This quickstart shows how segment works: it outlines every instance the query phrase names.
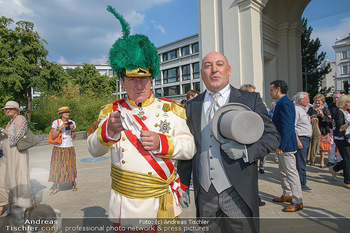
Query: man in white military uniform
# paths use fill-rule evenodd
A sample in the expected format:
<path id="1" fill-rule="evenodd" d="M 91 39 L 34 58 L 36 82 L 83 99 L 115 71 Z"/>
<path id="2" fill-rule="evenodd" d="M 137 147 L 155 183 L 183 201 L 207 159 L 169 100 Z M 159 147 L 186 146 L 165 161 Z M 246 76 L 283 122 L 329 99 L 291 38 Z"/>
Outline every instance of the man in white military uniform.
<path id="1" fill-rule="evenodd" d="M 151 89 L 152 77 L 157 77 L 159 70 L 159 64 L 157 50 L 147 37 L 140 35 L 129 36 L 128 27 L 123 27 L 124 33 L 122 39 L 117 40 L 110 51 L 110 62 L 112 67 L 121 78 L 121 82 L 127 93 L 128 97 L 109 104 L 102 109 L 99 116 L 99 127 L 88 139 L 88 149 L 92 156 L 102 156 L 111 150 L 111 173 L 112 183 L 109 207 L 109 218 L 114 222 L 121 223 L 122 218 L 158 218 L 162 217 L 173 218 L 182 212 L 179 204 L 184 188 L 175 172 L 173 159 L 191 159 L 195 152 L 194 140 L 186 123 L 185 110 L 182 105 L 170 100 L 154 98 Z M 108 10 L 114 14 L 121 22 L 122 26 L 127 22 L 109 6 Z M 121 43 L 130 39 L 130 48 Z M 121 59 L 122 55 L 128 57 L 128 59 Z"/>

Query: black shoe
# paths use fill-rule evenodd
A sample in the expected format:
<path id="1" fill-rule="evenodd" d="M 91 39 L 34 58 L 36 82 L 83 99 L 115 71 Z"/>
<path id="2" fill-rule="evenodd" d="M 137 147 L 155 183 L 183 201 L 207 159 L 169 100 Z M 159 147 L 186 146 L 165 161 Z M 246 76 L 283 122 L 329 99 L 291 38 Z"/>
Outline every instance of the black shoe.
<path id="1" fill-rule="evenodd" d="M 327 162 L 329 163 L 325 166 L 333 166 L 334 164 L 335 163 Z"/>
<path id="2" fill-rule="evenodd" d="M 304 186 L 303 188 L 302 186 L 302 191 L 307 192 L 312 192 L 312 189 L 306 186 Z"/>
<path id="3" fill-rule="evenodd" d="M 259 204 L 259 206 L 263 206 L 267 204 L 266 203 L 262 201 L 260 201 Z"/>
<path id="4" fill-rule="evenodd" d="M 264 174 L 264 172 L 265 174 L 264 169 L 259 169 L 259 173 L 262 174 Z"/>

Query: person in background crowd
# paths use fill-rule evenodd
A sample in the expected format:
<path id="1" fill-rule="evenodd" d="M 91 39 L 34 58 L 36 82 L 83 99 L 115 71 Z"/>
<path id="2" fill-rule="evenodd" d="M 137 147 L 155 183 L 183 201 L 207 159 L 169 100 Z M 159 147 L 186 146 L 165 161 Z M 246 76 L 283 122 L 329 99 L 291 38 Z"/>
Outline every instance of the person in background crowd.
<path id="1" fill-rule="evenodd" d="M 256 88 L 254 85 L 250 84 L 244 84 L 239 88 L 242 90 L 244 90 L 250 92 L 255 92 Z"/>
<path id="2" fill-rule="evenodd" d="M 296 137 L 297 135 L 298 149 L 295 154 L 296 160 L 296 164 L 300 179 L 302 191 L 312 192 L 312 190 L 306 184 L 307 180 L 306 179 L 306 162 L 308 151 L 310 144 L 310 139 L 312 135 L 312 127 L 309 115 L 307 114 L 306 109 L 309 103 L 309 97 L 308 93 L 304 92 L 298 92 L 293 98 L 295 105 L 296 116 L 295 125 Z"/>
<path id="3" fill-rule="evenodd" d="M 302 194 L 300 179 L 296 166 L 296 161 L 295 152 L 297 151 L 298 147 L 297 139 L 295 131 L 295 119 L 296 115 L 295 111 L 295 107 L 292 101 L 287 97 L 288 85 L 282 80 L 276 80 L 270 83 L 270 94 L 273 99 L 277 100 L 272 120 L 275 125 L 278 132 L 280 133 L 281 139 L 279 147 L 275 151 L 279 159 L 280 179 L 283 192 L 282 196 L 273 199 L 274 202 L 292 202 L 282 210 L 285 212 L 294 212 L 303 209 Z"/>
<path id="4" fill-rule="evenodd" d="M 339 108 L 335 115 L 335 124 L 336 126 L 334 132 L 334 139 L 336 144 L 343 159 L 343 160 L 339 162 L 334 166 L 332 166 L 328 169 L 331 173 L 334 180 L 338 179 L 335 173 L 343 169 L 344 177 L 344 187 L 350 189 L 350 143 L 347 141 L 350 140 L 346 138 L 346 135 L 350 135 L 350 115 L 349 111 L 350 107 L 350 95 L 343 95 L 338 98 L 336 103 L 338 108 Z"/>
<path id="5" fill-rule="evenodd" d="M 318 123 L 319 129 L 321 133 L 321 138 L 319 143 L 320 163 L 320 167 L 323 168 L 325 167 L 324 159 L 325 155 L 325 152 L 330 150 L 331 148 L 331 137 L 330 135 L 332 127 L 333 129 L 331 114 L 328 108 L 323 106 L 325 99 L 324 95 L 320 94 L 318 94 L 313 98 L 315 106 L 310 108 L 309 107 L 308 113 L 311 118 L 311 122 L 312 121 L 317 118 L 318 119 Z M 311 157 L 311 164 L 315 163 L 314 162 L 314 158 L 312 159 Z"/>
<path id="6" fill-rule="evenodd" d="M 25 134 L 28 128 L 27 121 L 25 117 L 19 114 L 21 110 L 18 103 L 14 101 L 8 101 L 2 109 L 3 109 L 10 120 L 5 129 L 0 128 L 0 138 L 3 152 L 3 156 L 0 160 L 0 215 L 1 215 L 5 206 L 9 204 L 16 206 L 24 210 L 31 210 L 36 206 L 32 195 L 32 190 L 30 181 L 29 166 L 29 155 L 28 150 L 20 151 L 17 148 L 16 144 Z"/>
<path id="7" fill-rule="evenodd" d="M 189 90 L 186 94 L 186 100 L 182 100 L 181 103 L 182 104 L 186 105 L 187 101 L 188 101 L 194 98 L 199 95 L 200 92 L 198 91 L 193 90 Z"/>
<path id="8" fill-rule="evenodd" d="M 334 139 L 333 131 L 335 128 L 335 115 L 338 109 L 338 108 L 336 105 L 336 103 L 338 99 L 341 95 L 340 92 L 337 92 L 333 94 L 333 103 L 331 103 L 328 107 L 331 113 L 331 115 L 333 122 L 333 128 L 331 134 L 332 140 L 330 153 L 328 154 L 328 158 L 329 162 L 328 162 L 327 166 L 333 166 L 337 161 L 337 163 L 341 161 L 342 159 L 341 155 L 340 155 L 339 151 L 336 146 L 333 137 Z"/>
<path id="9" fill-rule="evenodd" d="M 76 126 L 75 122 L 69 119 L 70 112 L 73 110 L 68 107 L 64 105 L 55 113 L 59 115 L 59 119 L 52 122 L 52 139 L 56 139 L 60 132 L 62 135 L 62 142 L 58 144 L 53 145 L 51 161 L 50 167 L 49 182 L 53 182 L 55 186 L 54 190 L 49 195 L 53 195 L 60 191 L 60 184 L 72 183 L 72 191 L 77 191 L 77 185 L 75 181 L 77 177 L 76 160 L 76 154 L 75 149 L 73 144 L 73 140 L 76 136 Z"/>
<path id="10" fill-rule="evenodd" d="M 179 161 L 178 170 L 181 178 L 185 184 L 189 184 L 192 170 L 197 214 L 199 218 L 210 218 L 209 223 L 210 232 L 254 232 L 259 231 L 258 218 L 250 219 L 250 217 L 259 217 L 258 180 L 258 171 L 256 161 L 277 148 L 279 141 L 279 135 L 269 117 L 258 93 L 239 90 L 228 84 L 231 72 L 231 68 L 225 56 L 218 52 L 211 52 L 202 59 L 201 77 L 208 90 L 186 104 L 187 122 L 196 142 L 197 152 L 191 161 Z M 243 145 L 227 138 L 225 143 L 221 144 L 212 136 L 211 125 L 211 116 L 215 114 L 215 110 L 227 103 L 240 103 L 247 106 L 262 117 L 265 129 L 261 138 L 252 145 Z M 242 229 L 247 218 L 250 225 Z M 250 221 L 254 221 L 254 227 Z"/>
<path id="11" fill-rule="evenodd" d="M 190 90 L 186 93 L 187 101 L 188 101 L 194 98 L 200 94 L 199 91 L 191 90 Z"/>

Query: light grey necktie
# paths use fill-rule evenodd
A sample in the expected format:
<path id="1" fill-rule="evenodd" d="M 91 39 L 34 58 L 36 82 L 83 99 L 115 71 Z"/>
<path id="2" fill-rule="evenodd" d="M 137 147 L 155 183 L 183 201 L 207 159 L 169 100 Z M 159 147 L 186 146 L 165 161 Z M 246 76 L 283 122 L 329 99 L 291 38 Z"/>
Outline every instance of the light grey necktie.
<path id="1" fill-rule="evenodd" d="M 221 94 L 218 92 L 214 92 L 216 93 L 210 93 L 209 95 L 212 97 L 213 101 L 209 107 L 207 111 L 208 122 L 210 122 L 213 117 L 215 113 L 220 107 L 218 101 L 219 98 Z"/>

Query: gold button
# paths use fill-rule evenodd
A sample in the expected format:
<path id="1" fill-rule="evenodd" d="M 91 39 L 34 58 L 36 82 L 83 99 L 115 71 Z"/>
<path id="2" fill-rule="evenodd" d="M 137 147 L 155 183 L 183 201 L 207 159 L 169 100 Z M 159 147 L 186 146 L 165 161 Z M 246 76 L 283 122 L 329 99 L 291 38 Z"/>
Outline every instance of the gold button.
<path id="1" fill-rule="evenodd" d="M 122 164 L 125 164 L 126 163 L 125 160 L 122 160 Z"/>
<path id="2" fill-rule="evenodd" d="M 125 141 L 126 140 L 125 137 L 122 137 L 122 141 Z"/>
<path id="3" fill-rule="evenodd" d="M 159 105 L 157 105 L 157 107 L 159 110 L 161 106 Z"/>
<path id="4" fill-rule="evenodd" d="M 125 148 L 121 148 L 123 149 L 120 151 L 125 152 Z"/>
<path id="5" fill-rule="evenodd" d="M 157 112 L 156 117 L 159 117 L 159 114 Z"/>
<path id="6" fill-rule="evenodd" d="M 160 126 L 156 123 L 154 126 L 155 127 L 156 127 Z"/>
<path id="7" fill-rule="evenodd" d="M 161 99 L 158 99 L 159 102 L 161 102 Z"/>
<path id="8" fill-rule="evenodd" d="M 152 175 L 152 172 L 148 172 L 148 175 Z"/>

